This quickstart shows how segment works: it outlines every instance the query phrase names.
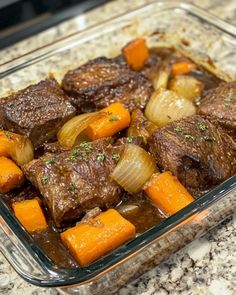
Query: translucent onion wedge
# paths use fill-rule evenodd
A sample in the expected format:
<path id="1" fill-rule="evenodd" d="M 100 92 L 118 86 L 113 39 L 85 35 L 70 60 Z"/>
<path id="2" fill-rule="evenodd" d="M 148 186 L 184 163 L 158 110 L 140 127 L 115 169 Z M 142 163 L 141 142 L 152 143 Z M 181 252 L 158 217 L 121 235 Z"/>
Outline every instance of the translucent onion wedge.
<path id="1" fill-rule="evenodd" d="M 189 116 L 196 114 L 196 109 L 193 103 L 187 99 L 170 90 L 161 90 L 154 92 L 149 101 L 146 107 L 145 111 L 145 115 L 150 121 L 159 126 L 163 126 L 170 122 Z"/>
<path id="2" fill-rule="evenodd" d="M 177 76 L 171 80 L 169 86 L 171 90 L 172 90 L 181 96 L 185 97 L 186 98 L 191 101 L 195 98 L 199 97 L 200 96 L 203 89 L 203 85 L 200 81 L 193 77 L 184 75 L 181 75 Z"/>
<path id="3" fill-rule="evenodd" d="M 60 145 L 67 148 L 70 148 L 74 146 L 78 137 L 87 127 L 87 126 L 106 115 L 105 113 L 101 112 L 95 112 L 93 113 L 88 113 L 79 115 L 75 117 L 74 117 L 65 123 L 59 131 L 57 135 L 57 138 Z"/>
<path id="4" fill-rule="evenodd" d="M 33 146 L 31 142 L 27 137 L 14 133 L 6 131 L 0 130 L 0 155 L 6 156 L 11 158 L 20 166 L 26 164 L 32 160 L 33 160 L 34 156 L 34 150 Z"/>
<path id="5" fill-rule="evenodd" d="M 131 193 L 136 193 L 142 190 L 145 183 L 149 180 L 151 176 L 156 170 L 156 166 L 155 161 L 150 154 L 143 149 L 136 145 L 130 144 L 126 144 L 124 151 L 117 165 L 111 175 L 112 179 L 113 179 L 127 191 Z"/>
<path id="6" fill-rule="evenodd" d="M 169 69 L 166 67 L 162 67 L 159 71 L 157 75 L 154 79 L 153 82 L 153 86 L 155 90 L 164 89 L 168 88 L 167 87 L 168 82 L 170 74 L 170 69 Z"/>
<path id="7" fill-rule="evenodd" d="M 122 205 L 117 208 L 120 213 L 123 214 L 131 214 L 137 212 L 139 210 L 139 206 L 138 205 L 134 205 L 128 204 L 130 205 L 126 204 L 128 205 L 124 204 L 126 205 Z"/>

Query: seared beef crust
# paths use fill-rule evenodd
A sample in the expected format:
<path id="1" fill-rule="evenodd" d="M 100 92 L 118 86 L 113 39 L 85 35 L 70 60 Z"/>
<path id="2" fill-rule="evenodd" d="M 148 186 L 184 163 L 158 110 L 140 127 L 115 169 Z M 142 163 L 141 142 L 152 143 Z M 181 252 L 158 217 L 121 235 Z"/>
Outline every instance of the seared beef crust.
<path id="1" fill-rule="evenodd" d="M 0 128 L 27 136 L 32 142 L 36 148 L 46 142 L 56 140 L 56 135 L 60 127 L 68 120 L 75 115 L 76 111 L 69 101 L 67 97 L 55 79 L 47 79 L 36 84 L 14 93 L 7 97 L 0 99 Z"/>
<path id="2" fill-rule="evenodd" d="M 137 108 L 143 109 L 145 106 L 153 90 L 152 84 L 143 74 L 131 70 L 125 62 L 120 58 L 110 59 L 103 57 L 101 57 L 90 61 L 76 69 L 68 71 L 64 77 L 62 82 L 62 86 L 69 96 L 74 106 L 76 106 L 79 113 L 95 111 L 103 108 L 115 102 L 121 102 L 131 111 Z"/>
<path id="3" fill-rule="evenodd" d="M 203 191 L 209 189 L 225 180 L 236 173 L 236 145 L 230 136 L 220 130 L 208 120 L 200 116 L 196 116 L 190 117 L 169 123 L 164 127 L 157 129 L 149 139 L 150 151 L 155 157 L 160 168 L 166 171 L 171 171 L 180 181 L 193 195 L 197 195 Z"/>
<path id="4" fill-rule="evenodd" d="M 39 189 L 45 203 L 49 209 L 56 226 L 60 227 L 71 221 L 76 220 L 88 211 L 96 207 L 104 209 L 112 207 L 116 205 L 119 201 L 123 190 L 116 182 L 111 179 L 110 175 L 117 163 L 117 157 L 113 157 L 122 151 L 123 146 L 114 147 L 111 138 L 106 138 L 95 141 L 91 143 L 83 143 L 79 146 L 67 151 L 57 154 L 46 154 L 42 157 L 27 164 L 23 169 L 26 176 L 32 183 L 35 187 Z"/>

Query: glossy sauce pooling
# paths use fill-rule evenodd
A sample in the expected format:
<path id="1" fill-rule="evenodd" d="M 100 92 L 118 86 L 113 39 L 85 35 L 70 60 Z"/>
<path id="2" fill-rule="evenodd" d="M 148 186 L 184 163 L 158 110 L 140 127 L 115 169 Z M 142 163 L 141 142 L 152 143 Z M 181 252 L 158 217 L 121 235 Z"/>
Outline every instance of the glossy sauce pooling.
<path id="1" fill-rule="evenodd" d="M 133 196 L 125 194 L 121 203 L 117 207 L 121 214 L 128 220 L 135 225 L 137 234 L 140 234 L 144 232 L 162 221 L 164 218 L 160 213 L 158 209 L 143 195 L 145 194 L 140 194 Z M 71 268 L 72 267 L 78 266 L 78 265 L 69 252 L 64 246 L 60 238 L 60 232 L 66 228 L 59 230 L 54 227 L 51 217 L 46 210 L 45 214 L 48 222 L 48 227 L 46 231 L 39 233 L 33 233 L 32 236 L 40 248 L 45 251 L 46 255 L 55 262 L 58 266 Z M 40 194 L 32 185 L 27 184 L 22 188 L 14 191 L 5 196 L 5 200 L 11 208 L 12 203 L 18 201 L 22 201 L 28 199 L 37 198 L 41 199 Z M 70 224 L 68 227 L 75 225 L 76 224 Z"/>

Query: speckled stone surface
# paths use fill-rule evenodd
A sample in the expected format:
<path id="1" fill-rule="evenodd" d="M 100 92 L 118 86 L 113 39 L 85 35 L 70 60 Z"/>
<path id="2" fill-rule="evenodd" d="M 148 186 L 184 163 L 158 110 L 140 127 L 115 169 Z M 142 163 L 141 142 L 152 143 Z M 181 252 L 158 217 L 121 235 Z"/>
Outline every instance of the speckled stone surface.
<path id="1" fill-rule="evenodd" d="M 121 295 L 145 295 L 157 294 L 160 295 L 225 295 L 232 295 L 236 294 L 236 286 L 235 282 L 236 274 L 236 215 L 225 221 L 203 237 L 193 242 L 184 249 L 173 255 L 169 259 L 145 274 L 135 281 L 121 288 L 118 294 Z M 95 10 L 65 22 L 55 27 L 8 48 L 0 52 L 0 59 L 2 64 L 5 61 L 10 60 L 29 51 L 58 39 L 62 37 L 120 13 L 126 12 L 131 9 L 151 1 L 138 0 L 130 1 L 119 0 L 113 1 Z M 31 295 L 44 294 L 48 295 L 59 294 L 55 289 L 44 289 L 33 286 L 25 282 L 18 276 L 0 253 L 0 294 L 27 295 Z M 231 0 L 226 1 L 218 0 L 196 0 L 191 1 L 233 24 L 236 25 L 236 0 Z"/>

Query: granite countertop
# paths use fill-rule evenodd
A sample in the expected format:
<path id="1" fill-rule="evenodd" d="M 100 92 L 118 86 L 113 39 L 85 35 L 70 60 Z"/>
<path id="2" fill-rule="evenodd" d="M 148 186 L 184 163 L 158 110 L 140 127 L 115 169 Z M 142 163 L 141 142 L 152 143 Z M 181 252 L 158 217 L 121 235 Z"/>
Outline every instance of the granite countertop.
<path id="1" fill-rule="evenodd" d="M 236 294 L 235 280 L 236 274 L 236 214 L 226 220 L 203 237 L 196 240 L 183 249 L 173 255 L 167 260 L 145 274 L 135 281 L 121 288 L 118 294 L 123 295 L 133 294 L 140 295 L 149 295 L 153 294 L 164 295 L 170 294 L 193 295 L 232 295 Z M 58 39 L 62 37 L 120 13 L 124 12 L 141 5 L 152 1 L 137 0 L 133 1 L 116 0 L 108 3 L 85 14 L 69 20 L 42 33 L 36 35 L 12 46 L 0 51 L 1 63 L 5 61 L 10 60 L 29 51 Z M 9 294 L 16 295 L 58 294 L 57 290 L 53 289 L 45 289 L 33 286 L 29 284 L 19 277 L 0 253 L 0 294 L 9 295 Z M 196 0 L 191 1 L 202 7 L 233 24 L 236 25 L 236 0 L 230 0 L 226 1 L 218 0 Z"/>

